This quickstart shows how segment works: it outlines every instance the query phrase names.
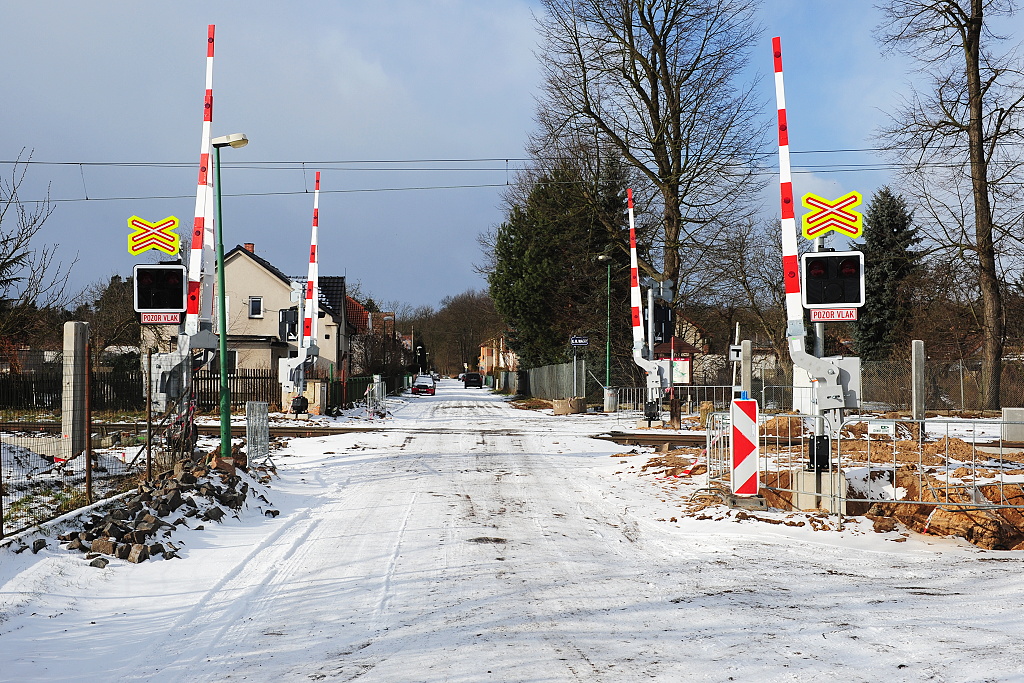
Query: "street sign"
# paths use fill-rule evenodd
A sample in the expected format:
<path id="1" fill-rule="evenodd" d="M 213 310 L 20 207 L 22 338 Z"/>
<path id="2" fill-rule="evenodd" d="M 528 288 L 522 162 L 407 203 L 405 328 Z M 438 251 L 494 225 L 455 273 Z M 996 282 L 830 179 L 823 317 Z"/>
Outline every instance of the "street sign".
<path id="1" fill-rule="evenodd" d="M 570 342 L 572 346 L 589 346 L 589 338 L 585 336 L 570 336 Z"/>
<path id="2" fill-rule="evenodd" d="M 809 309 L 811 322 L 829 322 L 852 321 L 858 320 L 858 308 L 836 308 L 832 309 L 819 308 L 815 309 Z"/>
<path id="3" fill-rule="evenodd" d="M 759 491 L 759 462 L 758 404 L 754 399 L 734 399 L 730 406 L 730 415 L 732 426 L 730 444 L 732 467 L 731 483 L 733 494 L 745 496 L 756 496 Z"/>
<path id="4" fill-rule="evenodd" d="M 182 313 L 144 312 L 139 312 L 140 324 L 172 324 L 176 325 L 181 323 Z"/>
<path id="5" fill-rule="evenodd" d="M 128 236 L 128 250 L 130 254 L 137 255 L 149 249 L 155 248 L 173 256 L 177 254 L 180 246 L 180 236 L 173 231 L 179 226 L 179 220 L 173 215 L 156 222 L 149 222 L 137 216 L 133 216 L 128 219 L 128 226 L 133 230 Z"/>
<path id="6" fill-rule="evenodd" d="M 812 240 L 831 230 L 838 232 L 847 237 L 855 239 L 863 234 L 863 216 L 852 208 L 861 204 L 862 200 L 860 193 L 853 191 L 835 200 L 831 201 L 810 193 L 802 196 L 802 205 L 811 211 L 804 215 L 802 221 L 802 232 L 805 239 Z"/>
<path id="7" fill-rule="evenodd" d="M 896 432 L 896 420 L 868 420 L 867 422 L 869 435 L 874 435 L 895 436 Z"/>

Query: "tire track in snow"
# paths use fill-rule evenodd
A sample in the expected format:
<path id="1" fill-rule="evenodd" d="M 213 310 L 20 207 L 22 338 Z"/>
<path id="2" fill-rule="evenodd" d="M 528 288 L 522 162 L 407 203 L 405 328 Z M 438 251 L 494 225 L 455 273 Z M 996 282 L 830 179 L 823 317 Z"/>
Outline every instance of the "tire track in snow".
<path id="1" fill-rule="evenodd" d="M 287 557 L 293 554 L 300 544 L 299 539 L 304 539 L 318 522 L 310 518 L 310 508 L 305 508 L 287 519 L 273 532 L 267 535 L 247 553 L 231 566 L 229 570 L 196 600 L 194 606 L 178 617 L 163 635 L 162 640 L 169 647 L 150 650 L 145 649 L 134 659 L 124 667 L 119 677 L 125 680 L 138 680 L 148 678 L 149 673 L 141 673 L 147 669 L 180 667 L 182 654 L 191 650 L 199 653 L 188 662 L 195 664 L 207 651 L 195 641 L 207 634 L 202 625 L 220 622 L 223 614 L 233 612 L 239 608 L 231 606 L 235 598 L 225 598 L 224 593 L 234 585 L 248 580 L 252 573 L 243 571 L 255 558 L 260 558 L 259 564 L 265 564 L 268 551 L 273 551 L 279 540 L 301 524 L 299 536 L 284 548 L 283 556 Z M 245 595 L 252 595 L 263 588 L 274 574 L 273 570 L 259 582 L 237 588 Z M 167 663 L 154 661 L 159 654 L 167 658 Z M 244 601 L 236 604 L 244 605 Z"/>
<path id="2" fill-rule="evenodd" d="M 414 492 L 406 505 L 400 526 L 396 534 L 393 549 L 386 566 L 380 589 L 380 595 L 374 613 L 375 620 L 380 620 L 387 612 L 394 597 L 392 583 L 402 548 L 402 540 L 408 527 L 409 520 L 418 497 L 418 492 Z"/>

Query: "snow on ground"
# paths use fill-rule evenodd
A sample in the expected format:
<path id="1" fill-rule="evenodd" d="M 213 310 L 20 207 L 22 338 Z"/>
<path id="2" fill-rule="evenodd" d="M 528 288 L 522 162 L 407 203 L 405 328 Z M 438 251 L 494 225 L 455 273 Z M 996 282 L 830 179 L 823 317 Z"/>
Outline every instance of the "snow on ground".
<path id="1" fill-rule="evenodd" d="M 849 523 L 843 531 L 814 531 L 808 516 L 756 513 L 803 526 L 755 522 L 718 506 L 684 517 L 681 506 L 694 486 L 640 472 L 646 458 L 610 442 L 589 438 L 614 426 L 612 417 L 517 410 L 500 397 L 443 380 L 436 395 L 391 401 L 392 418 L 372 421 L 381 431 L 292 440 L 273 455 L 279 473 L 265 494 L 280 516 L 265 517 L 266 504 L 253 497 L 238 518 L 174 533 L 184 559 L 132 564 L 114 560 L 105 570 L 88 567 L 82 555 L 57 548 L 54 538 L 38 555 L 0 550 L 0 681 L 646 681 L 799 681 L 825 677 L 850 681 L 1024 681 L 1024 586 L 1020 581 L 1024 552 L 987 552 L 954 541 L 871 531 L 869 524 Z"/>

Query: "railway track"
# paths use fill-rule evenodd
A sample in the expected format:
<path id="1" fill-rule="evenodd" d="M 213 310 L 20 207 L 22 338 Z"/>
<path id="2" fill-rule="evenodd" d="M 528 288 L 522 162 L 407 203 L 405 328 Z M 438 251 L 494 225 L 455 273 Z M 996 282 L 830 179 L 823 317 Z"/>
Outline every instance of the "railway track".
<path id="1" fill-rule="evenodd" d="M 672 448 L 681 447 L 704 447 L 707 438 L 702 434 L 643 433 L 645 434 L 618 432 L 612 432 L 606 435 L 601 435 L 597 437 L 623 445 L 637 445 Z"/>
<path id="2" fill-rule="evenodd" d="M 306 425 L 276 425 L 270 424 L 270 437 L 314 437 L 357 432 L 367 432 L 378 431 L 377 427 L 328 426 L 314 424 Z M 49 422 L 0 422 L 0 432 L 59 434 L 62 428 L 61 423 Z M 142 433 L 146 431 L 146 423 L 94 423 L 91 430 L 103 436 L 117 432 Z M 209 436 L 220 435 L 220 424 L 201 424 L 197 426 L 199 434 Z M 244 437 L 246 432 L 245 425 L 232 424 L 230 434 L 234 437 Z M 157 430 L 156 424 L 153 430 Z"/>

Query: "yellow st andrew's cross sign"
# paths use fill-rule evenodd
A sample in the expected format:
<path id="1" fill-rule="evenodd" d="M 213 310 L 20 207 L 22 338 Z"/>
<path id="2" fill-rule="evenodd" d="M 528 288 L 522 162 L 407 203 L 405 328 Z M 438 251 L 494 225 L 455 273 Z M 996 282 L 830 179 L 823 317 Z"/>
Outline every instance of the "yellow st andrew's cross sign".
<path id="1" fill-rule="evenodd" d="M 137 216 L 133 216 L 128 219 L 128 226 L 133 229 L 128 236 L 128 250 L 130 254 L 137 255 L 149 249 L 154 248 L 165 252 L 171 255 L 175 255 L 179 252 L 180 240 L 179 235 L 173 232 L 179 225 L 179 220 L 173 216 L 168 217 L 156 222 L 149 222 Z"/>
<path id="2" fill-rule="evenodd" d="M 853 191 L 831 201 L 811 193 L 802 196 L 802 205 L 810 211 L 802 217 L 802 235 L 809 240 L 813 240 L 827 232 L 833 230 L 852 239 L 859 238 L 863 232 L 863 214 L 851 209 L 861 204 L 862 196 L 859 192 Z"/>

